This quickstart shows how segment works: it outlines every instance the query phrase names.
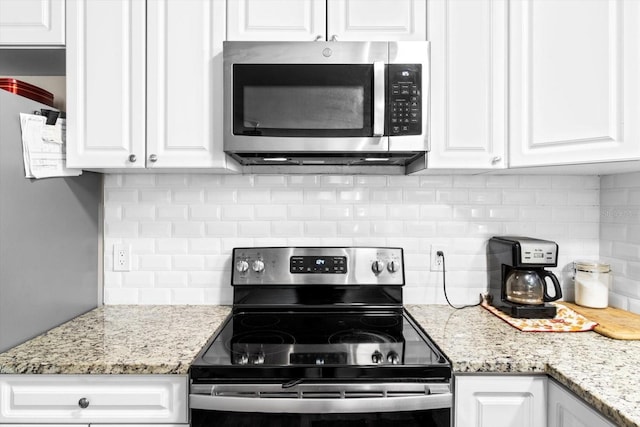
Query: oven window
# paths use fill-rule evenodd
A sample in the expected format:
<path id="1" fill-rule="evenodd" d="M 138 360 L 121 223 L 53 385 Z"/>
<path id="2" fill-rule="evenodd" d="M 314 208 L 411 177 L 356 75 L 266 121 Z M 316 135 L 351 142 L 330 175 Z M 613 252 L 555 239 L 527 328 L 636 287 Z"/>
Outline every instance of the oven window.
<path id="1" fill-rule="evenodd" d="M 334 414 L 330 413 L 318 414 L 274 414 L 192 410 L 192 427 L 301 427 L 394 427 L 398 426 L 407 427 L 450 427 L 451 412 L 449 408 L 432 410 L 380 413 Z"/>
<path id="2" fill-rule="evenodd" d="M 291 137 L 302 136 L 316 137 L 333 136 L 372 136 L 373 66 L 368 64 L 338 65 L 257 64 L 245 65 L 239 64 L 234 66 L 233 77 L 233 106 L 234 134 L 243 135 Z"/>

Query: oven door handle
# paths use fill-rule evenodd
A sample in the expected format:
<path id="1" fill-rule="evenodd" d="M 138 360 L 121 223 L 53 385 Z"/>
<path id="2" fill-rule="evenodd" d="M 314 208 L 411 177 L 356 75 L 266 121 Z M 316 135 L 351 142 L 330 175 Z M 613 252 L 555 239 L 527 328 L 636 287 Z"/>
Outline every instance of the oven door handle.
<path id="1" fill-rule="evenodd" d="M 369 398 L 277 398 L 237 397 L 190 394 L 190 408 L 198 410 L 238 412 L 277 413 L 356 413 L 393 412 L 443 409 L 452 408 L 452 393 L 447 393 L 415 396 Z"/>
<path id="2" fill-rule="evenodd" d="M 377 61 L 373 63 L 374 69 L 374 86 L 373 91 L 374 101 L 373 106 L 374 110 L 373 121 L 373 136 L 384 136 L 385 106 L 385 62 Z"/>

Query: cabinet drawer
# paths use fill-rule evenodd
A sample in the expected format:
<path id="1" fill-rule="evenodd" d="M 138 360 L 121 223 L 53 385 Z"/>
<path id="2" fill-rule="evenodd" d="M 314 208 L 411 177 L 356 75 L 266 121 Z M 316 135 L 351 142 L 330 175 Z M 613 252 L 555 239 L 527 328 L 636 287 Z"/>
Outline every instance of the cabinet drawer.
<path id="1" fill-rule="evenodd" d="M 47 423 L 56 422 L 113 423 L 139 422 L 152 423 L 184 423 L 188 422 L 187 397 L 187 377 L 172 375 L 0 375 L 0 423 Z"/>

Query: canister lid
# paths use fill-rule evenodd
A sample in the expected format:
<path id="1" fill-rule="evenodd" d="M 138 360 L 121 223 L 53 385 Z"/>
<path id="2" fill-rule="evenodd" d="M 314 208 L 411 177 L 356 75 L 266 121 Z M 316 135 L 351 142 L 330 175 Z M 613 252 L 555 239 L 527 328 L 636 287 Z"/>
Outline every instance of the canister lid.
<path id="1" fill-rule="evenodd" d="M 588 272 L 607 273 L 611 271 L 610 265 L 599 261 L 589 260 L 581 260 L 573 262 L 576 270 L 581 271 Z"/>

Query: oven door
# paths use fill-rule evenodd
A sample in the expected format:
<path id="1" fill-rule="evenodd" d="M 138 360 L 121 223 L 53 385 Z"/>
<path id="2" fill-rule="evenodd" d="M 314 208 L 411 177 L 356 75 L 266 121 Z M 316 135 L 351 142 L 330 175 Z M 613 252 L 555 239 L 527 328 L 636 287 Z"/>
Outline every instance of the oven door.
<path id="1" fill-rule="evenodd" d="M 342 426 L 365 426 L 376 427 L 401 425 L 405 427 L 450 427 L 451 421 L 452 395 L 447 384 L 398 383 L 394 384 L 360 384 L 356 385 L 306 384 L 285 388 L 281 385 L 248 384 L 201 387 L 197 386 L 190 396 L 191 418 L 191 427 L 262 426 L 303 426 L 307 427 Z"/>

